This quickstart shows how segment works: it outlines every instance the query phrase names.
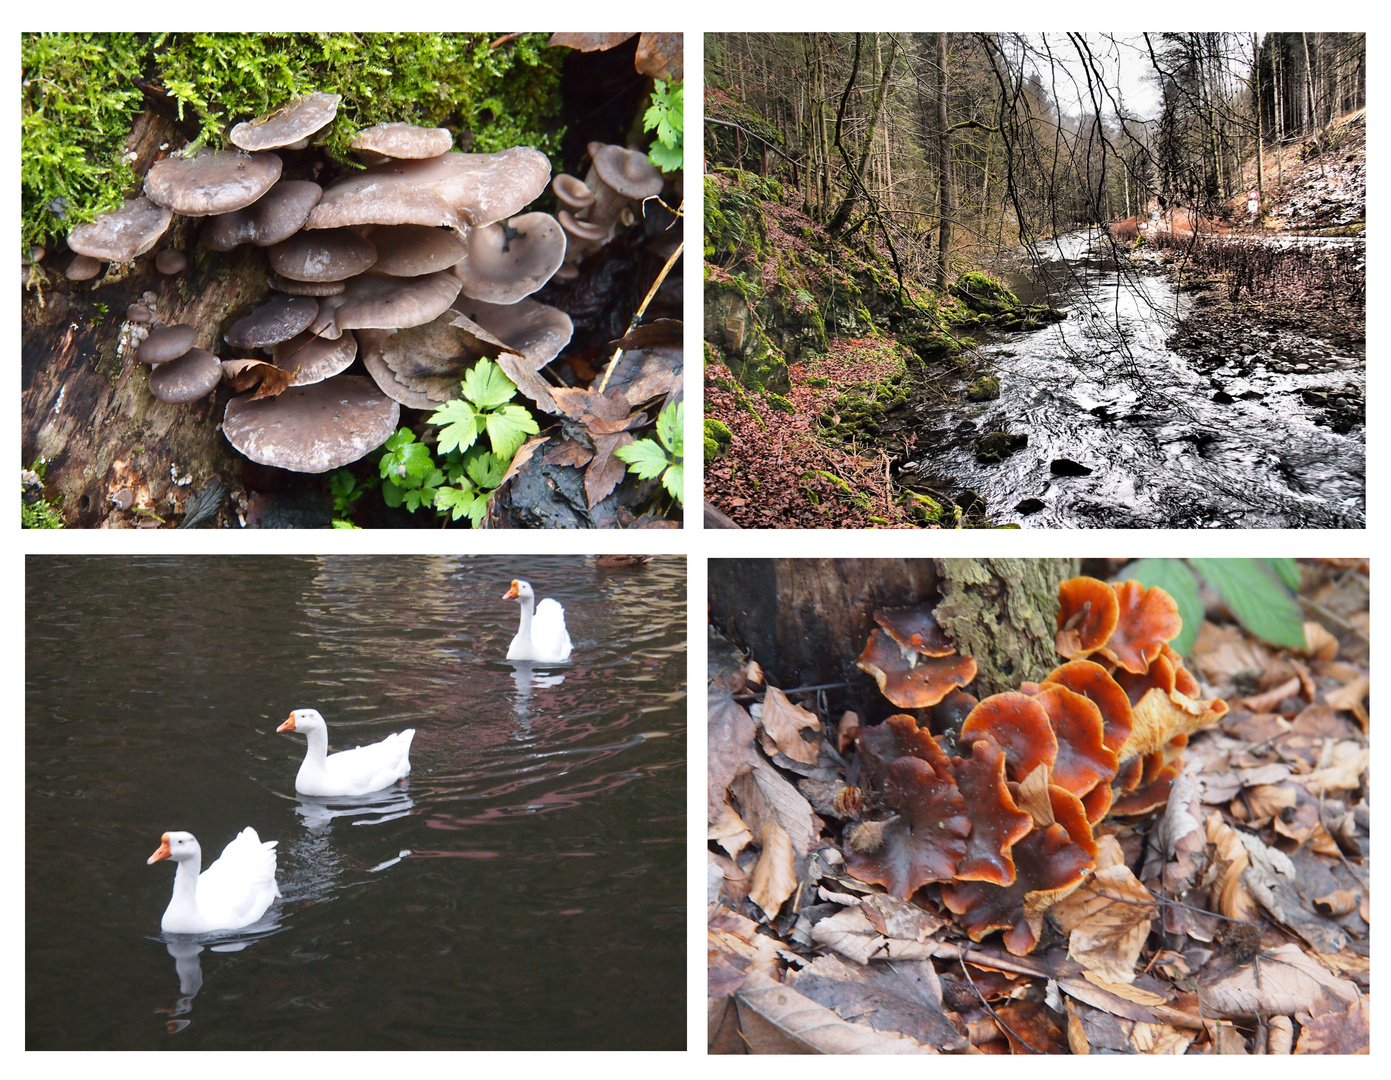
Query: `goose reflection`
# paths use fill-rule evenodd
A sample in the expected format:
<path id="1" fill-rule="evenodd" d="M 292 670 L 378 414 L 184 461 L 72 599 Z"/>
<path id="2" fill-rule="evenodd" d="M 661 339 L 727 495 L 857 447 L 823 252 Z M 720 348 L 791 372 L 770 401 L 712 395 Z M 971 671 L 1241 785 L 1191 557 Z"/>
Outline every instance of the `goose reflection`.
<path id="1" fill-rule="evenodd" d="M 202 988 L 204 980 L 200 957 L 205 948 L 215 952 L 239 952 L 258 940 L 281 931 L 278 909 L 273 909 L 262 920 L 239 932 L 235 938 L 215 934 L 195 935 L 166 935 L 153 939 L 164 943 L 169 955 L 174 958 L 179 985 L 179 995 L 171 1006 L 154 1010 L 159 1014 L 174 1018 L 187 1017 L 193 1010 L 192 1002 Z M 187 1019 L 170 1019 L 165 1023 L 169 1033 L 174 1034 L 183 1030 L 192 1022 Z"/>
<path id="2" fill-rule="evenodd" d="M 296 814 L 310 834 L 316 836 L 326 835 L 337 818 L 350 818 L 352 825 L 378 825 L 406 816 L 411 812 L 415 804 L 409 793 L 407 781 L 402 781 L 390 788 L 360 796 L 315 796 L 297 795 Z"/>
<path id="3" fill-rule="evenodd" d="M 524 731 L 529 730 L 529 725 L 532 715 L 531 698 L 534 691 L 556 686 L 565 681 L 565 673 L 546 671 L 543 664 L 538 670 L 538 663 L 531 661 L 511 661 L 513 669 L 512 676 L 515 688 L 512 710 L 522 724 Z"/>

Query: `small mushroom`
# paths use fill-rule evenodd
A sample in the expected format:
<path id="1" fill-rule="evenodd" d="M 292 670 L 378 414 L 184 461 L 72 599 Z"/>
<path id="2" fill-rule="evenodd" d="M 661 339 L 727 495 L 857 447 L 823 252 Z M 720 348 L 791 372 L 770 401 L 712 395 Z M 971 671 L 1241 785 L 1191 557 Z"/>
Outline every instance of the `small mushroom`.
<path id="1" fill-rule="evenodd" d="M 959 656 L 927 657 L 899 645 L 883 630 L 877 628 L 872 631 L 866 648 L 857 661 L 857 666 L 874 678 L 884 696 L 901 708 L 921 708 L 936 704 L 954 688 L 969 684 L 976 676 L 976 664 L 973 658 Z"/>
<path id="2" fill-rule="evenodd" d="M 158 327 L 150 331 L 144 341 L 137 347 L 136 356 L 140 362 L 152 365 L 162 365 L 180 358 L 193 348 L 198 333 L 194 327 L 180 324 Z"/>
<path id="3" fill-rule="evenodd" d="M 566 250 L 566 238 L 556 219 L 545 213 L 533 212 L 508 219 L 505 226 L 501 222 L 469 231 L 467 243 L 468 255 L 452 269 L 462 282 L 462 291 L 465 296 L 497 304 L 512 304 L 537 291 L 554 275 L 564 261 Z"/>
<path id="4" fill-rule="evenodd" d="M 1115 592 L 1109 585 L 1094 578 L 1079 577 L 1066 580 L 1060 585 L 1055 646 L 1060 655 L 1069 659 L 1084 659 L 1103 647 L 1115 629 L 1119 613 L 1119 606 Z"/>
<path id="5" fill-rule="evenodd" d="M 339 95 L 327 93 L 313 93 L 295 100 L 262 117 L 239 123 L 232 128 L 229 138 L 234 145 L 245 151 L 260 151 L 292 146 L 330 124 L 334 119 L 341 99 Z"/>
<path id="6" fill-rule="evenodd" d="M 318 301 L 309 297 L 276 296 L 256 308 L 248 315 L 234 322 L 224 334 L 224 341 L 235 348 L 247 349 L 264 347 L 288 340 L 307 328 L 317 315 L 319 308 Z"/>
<path id="7" fill-rule="evenodd" d="M 466 256 L 469 249 L 454 230 L 420 225 L 378 226 L 371 231 L 370 238 L 379 253 L 374 267 L 376 272 L 401 277 L 414 277 L 449 269 Z"/>
<path id="8" fill-rule="evenodd" d="M 97 276 L 101 271 L 103 265 L 101 261 L 86 255 L 78 254 L 74 258 L 65 272 L 65 276 L 70 280 L 77 281 L 89 280 Z"/>
<path id="9" fill-rule="evenodd" d="M 396 159 L 425 159 L 437 157 L 449 151 L 453 144 L 453 135 L 445 128 L 428 128 L 402 122 L 380 123 L 361 130 L 350 143 L 351 148 L 369 152 Z"/>
<path id="10" fill-rule="evenodd" d="M 322 196 L 323 189 L 312 181 L 280 180 L 255 202 L 239 210 L 210 217 L 202 229 L 200 243 L 211 250 L 228 251 L 243 243 L 267 247 L 287 239 L 302 228 Z"/>
<path id="11" fill-rule="evenodd" d="M 203 349 L 192 348 L 177 359 L 154 367 L 149 375 L 149 389 L 158 400 L 168 403 L 179 404 L 198 400 L 206 396 L 214 390 L 222 378 L 222 367 L 217 357 Z"/>
<path id="12" fill-rule="evenodd" d="M 563 173 L 556 176 L 552 183 L 552 189 L 557 199 L 563 207 L 573 212 L 592 206 L 595 200 L 595 195 L 583 181 L 569 174 Z"/>
<path id="13" fill-rule="evenodd" d="M 351 332 L 345 332 L 336 340 L 320 339 L 306 332 L 274 345 L 272 355 L 276 365 L 292 375 L 292 386 L 308 385 L 325 380 L 341 373 L 351 366 L 357 354 L 357 340 Z"/>
<path id="14" fill-rule="evenodd" d="M 126 320 L 133 323 L 144 324 L 151 322 L 152 318 L 152 314 L 149 308 L 145 304 L 137 302 L 128 306 L 126 314 Z"/>
<path id="15" fill-rule="evenodd" d="M 165 249 L 156 256 L 155 263 L 157 270 L 161 273 L 167 275 L 175 275 L 185 270 L 189 262 L 183 253 L 172 249 Z"/>
<path id="16" fill-rule="evenodd" d="M 129 262 L 153 248 L 172 221 L 172 211 L 141 196 L 124 201 L 121 208 L 100 215 L 92 222 L 75 226 L 69 234 L 68 245 L 74 252 L 107 262 Z"/>
<path id="17" fill-rule="evenodd" d="M 352 229 L 301 231 L 270 247 L 267 252 L 270 263 L 277 273 L 292 280 L 316 282 L 344 280 L 362 273 L 377 261 L 377 250 L 373 243 Z"/>
<path id="18" fill-rule="evenodd" d="M 282 167 L 281 159 L 272 153 L 245 153 L 233 151 L 205 151 L 191 158 L 175 155 L 156 162 L 147 173 L 144 186 L 145 194 L 151 201 L 185 216 L 198 217 L 227 213 L 247 207 L 262 197 L 279 179 Z"/>
<path id="19" fill-rule="evenodd" d="M 938 657 L 953 655 L 956 651 L 955 646 L 938 624 L 933 614 L 933 606 L 928 603 L 906 607 L 874 610 L 873 615 L 874 621 L 902 647 L 911 648 L 923 656 Z"/>
<path id="20" fill-rule="evenodd" d="M 350 464 L 380 446 L 396 430 L 400 416 L 400 405 L 383 394 L 370 380 L 359 376 L 341 375 L 315 384 L 288 389 L 278 396 L 255 401 L 242 396 L 228 401 L 222 429 L 229 442 L 245 456 L 258 463 L 297 472 L 322 473 Z"/>

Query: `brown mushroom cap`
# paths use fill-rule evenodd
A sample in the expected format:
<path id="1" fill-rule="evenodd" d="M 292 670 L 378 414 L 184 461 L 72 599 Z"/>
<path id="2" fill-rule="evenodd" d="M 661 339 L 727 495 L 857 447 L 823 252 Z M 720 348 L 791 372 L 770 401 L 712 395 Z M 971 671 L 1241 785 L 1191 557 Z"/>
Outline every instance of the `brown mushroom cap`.
<path id="1" fill-rule="evenodd" d="M 512 304 L 499 304 L 461 296 L 456 299 L 454 307 L 525 358 L 526 372 L 519 370 L 521 362 L 515 355 L 503 354 L 496 358 L 510 377 L 531 397 L 531 391 L 522 384 L 537 380 L 535 372 L 555 358 L 569 342 L 573 333 L 573 323 L 566 313 L 554 307 L 527 298 Z"/>
<path id="2" fill-rule="evenodd" d="M 262 117 L 239 123 L 232 128 L 228 139 L 236 146 L 246 151 L 259 151 L 291 146 L 325 127 L 334 120 L 341 97 L 331 93 L 313 93 L 295 100 Z"/>
<path id="3" fill-rule="evenodd" d="M 292 375 L 292 386 L 310 385 L 338 375 L 352 365 L 357 353 L 357 340 L 351 332 L 345 332 L 336 340 L 320 339 L 306 332 L 275 345 L 272 354 L 275 364 Z"/>
<path id="4" fill-rule="evenodd" d="M 999 885 L 1011 885 L 1016 875 L 1011 850 L 1014 844 L 1028 834 L 1033 824 L 1030 815 L 1020 810 L 1008 788 L 1005 777 L 1005 754 L 992 738 L 984 736 L 971 743 L 970 757 L 952 759 L 953 773 L 966 805 L 972 825 L 966 849 L 955 874 L 957 880 L 989 881 Z"/>
<path id="5" fill-rule="evenodd" d="M 1109 585 L 1094 578 L 1078 577 L 1062 582 L 1059 588 L 1059 609 L 1057 620 L 1056 650 L 1067 659 L 1083 659 L 1102 647 L 1115 629 L 1119 613 L 1119 606 L 1115 592 Z"/>
<path id="6" fill-rule="evenodd" d="M 348 302 L 349 298 L 345 283 L 344 288 L 338 292 L 320 296 L 318 302 L 318 313 L 307 329 L 317 336 L 331 340 L 337 339 L 343 332 L 336 320 L 338 308 Z"/>
<path id="7" fill-rule="evenodd" d="M 567 47 L 581 52 L 604 51 L 613 48 L 634 36 L 636 32 L 588 33 L 577 33 L 559 32 L 552 34 L 548 42 L 548 47 Z"/>
<path id="8" fill-rule="evenodd" d="M 545 213 L 533 212 L 509 218 L 504 226 L 501 222 L 470 230 L 467 242 L 467 257 L 454 266 L 453 272 L 462 282 L 462 292 L 465 296 L 503 305 L 513 304 L 541 288 L 563 264 L 566 251 L 566 237 L 556 219 Z"/>
<path id="9" fill-rule="evenodd" d="M 1100 710 L 1090 699 L 1054 683 L 1046 683 L 1034 698 L 1045 710 L 1057 741 L 1057 752 L 1050 774 L 1051 782 L 1081 797 L 1102 782 L 1108 784 L 1116 774 L 1118 764 L 1115 752 L 1107 748 L 1103 741 L 1103 722 Z"/>
<path id="10" fill-rule="evenodd" d="M 1128 737 L 1131 729 L 1131 705 L 1122 686 L 1106 669 L 1091 661 L 1077 660 L 1059 666 L 1045 678 L 1044 684 L 1057 684 L 1086 697 L 1098 706 L 1103 720 L 1103 739 L 1107 748 L 1115 753 Z"/>
<path id="11" fill-rule="evenodd" d="M 666 81 L 683 78 L 683 34 L 678 32 L 665 33 L 653 32 L 643 32 L 640 36 L 634 60 L 637 73 L 651 76 L 655 79 Z"/>
<path id="12" fill-rule="evenodd" d="M 155 262 L 157 270 L 161 273 L 167 275 L 177 274 L 186 269 L 188 261 L 183 253 L 173 249 L 166 249 L 158 253 Z"/>
<path id="13" fill-rule="evenodd" d="M 64 274 L 69 280 L 78 281 L 89 280 L 95 277 L 100 273 L 103 264 L 100 260 L 86 255 L 79 254 L 70 262 Z"/>
<path id="14" fill-rule="evenodd" d="M 661 172 L 648 158 L 645 153 L 614 144 L 591 142 L 589 148 L 594 169 L 606 184 L 629 200 L 640 201 L 660 194 L 664 184 Z"/>
<path id="15" fill-rule="evenodd" d="M 955 646 L 936 622 L 931 604 L 921 604 L 906 607 L 874 610 L 873 620 L 901 646 L 913 649 L 924 656 L 937 657 L 949 656 L 956 652 Z"/>
<path id="16" fill-rule="evenodd" d="M 567 173 L 563 173 L 556 176 L 552 182 L 552 189 L 558 201 L 565 207 L 572 211 L 581 210 L 590 206 L 595 202 L 595 196 L 591 189 L 580 179 Z"/>
<path id="17" fill-rule="evenodd" d="M 288 340 L 307 328 L 319 311 L 318 301 L 309 297 L 275 296 L 256 308 L 248 315 L 234 322 L 224 334 L 224 341 L 235 348 L 247 349 L 264 347 Z"/>
<path id="18" fill-rule="evenodd" d="M 222 367 L 217 357 L 202 348 L 192 348 L 177 359 L 152 368 L 148 382 L 151 393 L 160 401 L 177 404 L 199 400 L 213 391 L 222 379 Z"/>
<path id="19" fill-rule="evenodd" d="M 313 297 L 323 297 L 336 295 L 345 291 L 346 280 L 320 282 L 298 281 L 283 277 L 271 270 L 268 275 L 267 280 L 272 289 L 289 295 Z"/>
<path id="20" fill-rule="evenodd" d="M 69 234 L 68 245 L 74 252 L 107 262 L 129 262 L 152 248 L 167 229 L 172 219 L 172 211 L 151 201 L 142 195 L 125 201 L 121 208 L 99 215 L 94 221 L 75 226 Z"/>
<path id="21" fill-rule="evenodd" d="M 545 155 L 530 147 L 516 147 L 492 154 L 466 154 L 452 151 L 435 158 L 386 162 L 339 180 L 328 189 L 309 217 L 306 228 L 319 229 L 368 224 L 415 224 L 459 228 L 485 225 L 514 215 L 543 192 L 550 177 L 550 164 Z"/>
<path id="22" fill-rule="evenodd" d="M 430 323 L 385 335 L 375 332 L 365 335 L 363 343 L 364 364 L 377 383 L 390 396 L 410 408 L 435 409 L 443 402 L 461 395 L 461 382 L 465 372 L 483 357 L 495 358 L 504 354 L 507 346 L 471 320 L 451 309 Z"/>
<path id="23" fill-rule="evenodd" d="M 297 472 L 322 473 L 352 463 L 381 445 L 397 428 L 401 406 L 387 397 L 368 379 L 358 376 L 341 375 L 312 385 L 291 388 L 278 396 L 252 402 L 246 397 L 233 398 L 227 405 L 223 425 L 224 435 L 239 452 L 258 463 Z"/>
<path id="24" fill-rule="evenodd" d="M 267 255 L 274 270 L 282 276 L 293 280 L 314 282 L 339 281 L 361 274 L 377 261 L 377 250 L 374 244 L 353 229 L 344 228 L 333 230 L 302 231 L 268 248 Z"/>
<path id="25" fill-rule="evenodd" d="M 885 632 L 877 628 L 872 631 L 865 649 L 857 661 L 857 666 L 874 678 L 884 696 L 901 708 L 919 708 L 937 704 L 951 689 L 969 684 L 976 676 L 976 663 L 972 657 L 952 656 L 938 658 L 922 656 L 913 650 L 901 647 Z"/>
<path id="26" fill-rule="evenodd" d="M 165 364 L 181 357 L 193 348 L 197 333 L 195 327 L 179 324 L 169 326 L 163 326 L 154 328 L 137 348 L 136 357 L 140 362 L 153 365 Z"/>
<path id="27" fill-rule="evenodd" d="M 1115 629 L 1099 652 L 1128 671 L 1137 674 L 1145 674 L 1151 661 L 1160 654 L 1162 647 L 1182 631 L 1182 622 L 1175 599 L 1157 586 L 1147 589 L 1138 581 L 1131 580 L 1114 586 L 1118 604 L 1118 619 Z"/>
<path id="28" fill-rule="evenodd" d="M 227 213 L 250 205 L 265 195 L 280 177 L 282 166 L 280 158 L 271 153 L 245 153 L 233 151 L 201 152 L 192 159 L 175 155 L 156 162 L 146 175 L 144 190 L 150 200 L 185 216 L 198 217 Z"/>
<path id="29" fill-rule="evenodd" d="M 417 326 L 430 322 L 446 311 L 459 292 L 460 281 L 447 271 L 409 278 L 369 274 L 350 279 L 342 296 L 344 300 L 335 313 L 335 322 L 339 329 L 373 328 L 382 329 L 398 329 Z"/>
<path id="30" fill-rule="evenodd" d="M 322 196 L 322 187 L 313 181 L 281 180 L 257 201 L 243 209 L 213 216 L 205 223 L 199 242 L 212 250 L 227 251 L 244 242 L 263 247 L 278 243 L 292 236 L 303 227 L 310 213 Z"/>
<path id="31" fill-rule="evenodd" d="M 862 781 L 871 788 L 878 789 L 883 787 L 893 762 L 902 757 L 915 757 L 930 764 L 939 777 L 949 780 L 952 776 L 951 760 L 928 729 L 919 727 L 912 716 L 898 714 L 889 717 L 882 723 L 861 729 L 856 739 L 862 773 Z"/>
<path id="32" fill-rule="evenodd" d="M 960 736 L 963 743 L 981 735 L 990 735 L 1005 750 L 1008 778 L 1020 782 L 1041 764 L 1052 766 L 1057 757 L 1058 743 L 1043 705 L 1032 697 L 1018 692 L 1007 692 L 984 698 L 963 723 Z"/>
<path id="33" fill-rule="evenodd" d="M 468 249 L 455 230 L 407 224 L 375 227 L 369 235 L 379 254 L 374 268 L 377 273 L 406 277 L 419 276 L 448 269 L 464 258 Z"/>
<path id="34" fill-rule="evenodd" d="M 381 123 L 361 130 L 350 143 L 351 148 L 370 152 L 397 159 L 426 159 L 440 156 L 452 149 L 453 137 L 451 132 L 443 128 L 428 128 L 402 122 Z"/>

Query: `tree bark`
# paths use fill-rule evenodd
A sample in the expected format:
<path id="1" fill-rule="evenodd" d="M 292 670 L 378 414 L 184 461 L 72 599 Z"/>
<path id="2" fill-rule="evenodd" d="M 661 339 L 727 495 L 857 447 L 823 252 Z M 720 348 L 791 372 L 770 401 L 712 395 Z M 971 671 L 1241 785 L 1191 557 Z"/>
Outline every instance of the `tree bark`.
<path id="1" fill-rule="evenodd" d="M 190 254 L 188 270 L 172 278 L 154 270 L 154 250 L 124 268 L 113 266 L 91 282 L 68 282 L 62 275 L 63 259 L 51 255 L 43 288 L 25 292 L 22 304 L 22 453 L 25 466 L 46 459 L 46 497 L 60 502 L 66 525 L 85 527 L 117 526 L 180 516 L 187 500 L 215 477 L 235 488 L 249 469 L 264 472 L 233 450 L 220 433 L 222 412 L 232 392 L 225 383 L 209 397 L 189 405 L 169 405 L 153 399 L 146 386 L 150 367 L 135 361 L 138 327 L 124 319 L 127 307 L 152 293 L 154 318 L 168 325 L 182 323 L 198 328 L 196 345 L 221 356 L 223 329 L 268 292 L 263 253 L 243 248 L 217 258 L 216 264 L 200 259 L 195 237 L 202 221 L 179 218 L 155 249 L 177 248 Z M 136 171 L 147 169 L 161 143 L 183 141 L 164 118 L 148 112 L 138 119 L 127 146 L 137 153 Z M 110 499 L 120 491 L 130 491 L 135 514 L 118 511 Z"/>
<path id="2" fill-rule="evenodd" d="M 953 210 L 951 192 L 951 136 L 948 118 L 947 87 L 947 62 L 946 33 L 938 32 L 936 36 L 936 53 L 938 81 L 937 109 L 938 131 L 939 181 L 939 244 L 936 286 L 939 291 L 946 291 L 949 273 L 949 254 L 952 238 L 952 218 Z"/>

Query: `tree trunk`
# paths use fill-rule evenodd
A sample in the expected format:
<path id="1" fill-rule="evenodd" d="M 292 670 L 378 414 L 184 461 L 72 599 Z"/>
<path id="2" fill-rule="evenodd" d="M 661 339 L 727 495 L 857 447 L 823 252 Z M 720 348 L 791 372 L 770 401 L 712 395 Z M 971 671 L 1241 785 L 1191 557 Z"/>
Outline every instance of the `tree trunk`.
<path id="1" fill-rule="evenodd" d="M 1263 220 L 1264 200 L 1263 148 L 1262 115 L 1262 100 L 1260 76 L 1259 45 L 1259 33 L 1253 33 L 1253 66 L 1252 70 L 1254 86 L 1257 181 L 1257 224 Z"/>
<path id="2" fill-rule="evenodd" d="M 938 82 L 937 108 L 939 172 L 939 241 L 936 286 L 939 291 L 946 291 L 949 273 L 949 255 L 952 238 L 951 157 L 951 137 L 948 118 L 947 85 L 947 64 L 946 33 L 938 32 L 936 36 L 936 53 Z"/>
<path id="3" fill-rule="evenodd" d="M 224 327 L 267 293 L 266 265 L 261 251 L 245 247 L 220 258 L 213 274 L 201 270 L 195 240 L 202 221 L 177 218 L 157 248 L 177 248 L 189 254 L 188 270 L 169 278 L 154 270 L 154 251 L 123 268 L 112 266 L 92 282 L 70 282 L 61 276 L 65 257 L 51 256 L 42 291 L 26 291 L 22 303 L 22 450 L 25 467 L 40 459 L 47 461 L 45 484 L 47 497 L 60 501 L 66 525 L 84 527 L 119 526 L 135 522 L 153 522 L 183 515 L 186 501 L 216 477 L 235 489 L 252 469 L 260 479 L 263 472 L 231 448 L 220 432 L 223 410 L 232 393 L 226 383 L 206 399 L 184 406 L 156 401 L 146 388 L 150 368 L 134 359 L 137 325 L 125 321 L 126 308 L 149 294 L 154 318 L 168 325 L 184 323 L 198 328 L 196 345 L 220 355 Z M 137 120 L 128 145 L 136 154 L 136 171 L 146 170 L 162 143 L 183 141 L 166 120 L 148 111 Z M 129 490 L 134 514 L 116 510 L 111 497 Z"/>
<path id="4" fill-rule="evenodd" d="M 868 700 L 880 700 L 876 686 L 854 665 L 874 627 L 874 609 L 937 602 L 936 617 L 963 654 L 974 656 L 978 665 L 976 691 L 980 696 L 1011 689 L 1027 680 L 1038 681 L 1059 663 L 1053 645 L 1058 584 L 1077 573 L 1077 560 L 989 559 L 810 559 L 736 560 L 714 559 L 709 562 L 709 600 L 711 622 L 746 645 L 773 685 L 786 688 L 844 681 L 861 684 Z"/>

